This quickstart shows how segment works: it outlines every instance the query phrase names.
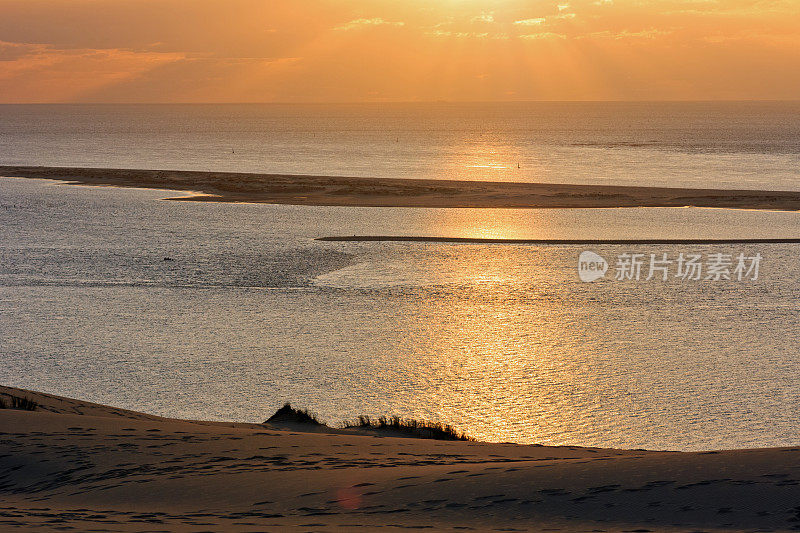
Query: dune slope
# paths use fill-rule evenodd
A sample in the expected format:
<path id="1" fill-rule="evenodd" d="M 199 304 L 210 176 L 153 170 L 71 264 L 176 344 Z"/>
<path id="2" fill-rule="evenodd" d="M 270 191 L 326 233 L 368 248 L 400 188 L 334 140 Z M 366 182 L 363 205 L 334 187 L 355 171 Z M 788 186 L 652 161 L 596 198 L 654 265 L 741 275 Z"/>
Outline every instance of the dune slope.
<path id="1" fill-rule="evenodd" d="M 423 529 L 444 530 L 683 531 L 700 530 L 790 530 L 800 524 L 800 448 L 681 453 L 436 441 L 359 434 L 341 430 L 301 431 L 256 424 L 211 423 L 169 419 L 2 386 L 0 395 L 26 396 L 40 403 L 38 411 L 0 410 L 0 530 L 75 531 L 354 531 Z"/>

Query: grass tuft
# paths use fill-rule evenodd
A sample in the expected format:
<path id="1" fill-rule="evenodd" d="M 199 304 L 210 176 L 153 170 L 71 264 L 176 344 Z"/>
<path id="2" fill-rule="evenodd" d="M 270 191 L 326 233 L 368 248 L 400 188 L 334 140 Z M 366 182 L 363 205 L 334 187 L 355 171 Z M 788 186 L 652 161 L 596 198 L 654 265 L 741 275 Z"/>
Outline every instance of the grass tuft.
<path id="1" fill-rule="evenodd" d="M 10 404 L 6 402 L 4 398 L 0 398 L 0 409 L 10 409 L 31 411 L 35 411 L 38 407 L 38 403 L 28 398 L 20 397 L 9 395 L 10 399 Z"/>
<path id="2" fill-rule="evenodd" d="M 307 424 L 316 425 L 322 425 L 322 424 L 315 415 L 311 413 L 306 409 L 298 409 L 291 406 L 289 402 L 288 402 L 268 419 L 265 423 L 278 423 L 282 422 Z"/>
<path id="3" fill-rule="evenodd" d="M 372 418 L 361 414 L 355 422 L 347 423 L 344 428 L 352 429 L 388 430 L 418 438 L 442 440 L 473 441 L 475 440 L 449 425 L 438 422 L 420 421 L 413 419 L 405 419 L 398 416 Z"/>
<path id="4" fill-rule="evenodd" d="M 474 441 L 475 439 L 457 430 L 451 425 L 434 422 L 403 418 L 399 416 L 372 418 L 361 414 L 355 422 L 345 422 L 342 426 L 346 429 L 361 429 L 391 432 L 415 438 L 456 441 Z M 324 425 L 317 417 L 306 409 L 293 408 L 288 401 L 284 406 L 263 423 L 268 424 L 279 424 L 283 423 L 304 424 L 319 426 Z"/>

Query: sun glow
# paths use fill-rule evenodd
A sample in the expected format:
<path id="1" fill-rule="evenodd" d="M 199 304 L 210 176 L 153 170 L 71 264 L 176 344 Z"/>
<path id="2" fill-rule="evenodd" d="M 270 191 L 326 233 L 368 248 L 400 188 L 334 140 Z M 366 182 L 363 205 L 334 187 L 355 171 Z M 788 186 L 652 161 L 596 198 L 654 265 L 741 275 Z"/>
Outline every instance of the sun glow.
<path id="1" fill-rule="evenodd" d="M 703 4 L 681 0 L 642 3 L 631 0 L 556 0 L 547 2 L 448 0 L 432 5 L 421 0 L 403 2 L 348 0 L 342 2 L 233 0 L 223 3 L 200 0 L 188 7 L 180 0 L 150 3 L 76 1 L 55 3 L 44 0 L 0 0 L 0 101 L 206 101 L 229 102 L 297 101 L 535 100 L 796 98 L 800 88 L 800 12 L 789 2 L 769 0 L 757 4 L 743 0 Z"/>

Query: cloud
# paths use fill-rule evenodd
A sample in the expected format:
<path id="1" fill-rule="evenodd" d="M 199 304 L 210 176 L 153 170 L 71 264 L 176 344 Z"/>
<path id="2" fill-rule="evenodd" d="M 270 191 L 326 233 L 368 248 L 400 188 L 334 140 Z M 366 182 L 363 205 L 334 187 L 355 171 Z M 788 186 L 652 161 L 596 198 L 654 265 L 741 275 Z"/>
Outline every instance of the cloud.
<path id="1" fill-rule="evenodd" d="M 382 18 L 378 17 L 369 19 L 361 18 L 352 20 L 343 25 L 336 27 L 335 30 L 347 31 L 350 30 L 368 27 L 387 26 L 401 27 L 405 25 L 405 23 L 400 21 L 394 22 L 387 21 Z"/>
<path id="2" fill-rule="evenodd" d="M 539 18 L 534 18 L 519 20 L 514 22 L 515 25 L 530 26 L 534 26 L 541 25 L 546 23 L 547 19 L 543 17 Z"/>
<path id="3" fill-rule="evenodd" d="M 302 101 L 482 99 L 518 99 L 733 98 L 773 98 L 800 93 L 800 14 L 796 0 L 466 0 L 451 3 L 420 0 L 161 0 L 0 0 L 0 101 Z"/>
<path id="4" fill-rule="evenodd" d="M 471 19 L 471 22 L 484 23 L 495 23 L 494 13 L 482 13 L 476 16 Z"/>
<path id="5" fill-rule="evenodd" d="M 14 61 L 26 56 L 46 49 L 46 45 L 22 43 L 17 43 L 0 41 L 0 61 Z"/>
<path id="6" fill-rule="evenodd" d="M 651 28 L 638 31 L 621 30 L 623 31 L 614 32 L 606 30 L 607 31 L 596 32 L 579 36 L 580 39 L 612 39 L 616 40 L 635 39 L 654 39 L 672 34 L 675 30 L 666 29 L 662 30 Z"/>
<path id="7" fill-rule="evenodd" d="M 567 39 L 567 35 L 549 32 L 540 32 L 542 33 L 528 34 L 524 34 L 517 36 L 521 39 L 530 40 L 553 39 Z"/>
<path id="8" fill-rule="evenodd" d="M 350 20 L 350 10 L 324 1 L 293 0 L 167 0 L 0 0 L 0 40 L 24 43 L 28 42 L 45 43 L 57 49 L 124 49 L 138 51 L 176 52 L 201 56 L 278 58 L 291 56 L 297 47 L 302 46 L 336 21 Z"/>
<path id="9" fill-rule="evenodd" d="M 470 38 L 471 39 L 486 39 L 491 38 L 495 39 L 500 38 L 504 39 L 509 37 L 504 34 L 497 34 L 486 32 L 461 32 L 438 30 L 427 32 L 427 35 L 438 37 Z"/>
<path id="10" fill-rule="evenodd" d="M 186 56 L 176 53 L 139 52 L 115 49 L 58 49 L 41 44 L 0 43 L 0 53 L 3 59 L 0 65 L 0 102 L 59 102 L 80 100 L 84 95 L 105 86 L 113 85 L 138 76 L 162 65 L 182 60 Z"/>

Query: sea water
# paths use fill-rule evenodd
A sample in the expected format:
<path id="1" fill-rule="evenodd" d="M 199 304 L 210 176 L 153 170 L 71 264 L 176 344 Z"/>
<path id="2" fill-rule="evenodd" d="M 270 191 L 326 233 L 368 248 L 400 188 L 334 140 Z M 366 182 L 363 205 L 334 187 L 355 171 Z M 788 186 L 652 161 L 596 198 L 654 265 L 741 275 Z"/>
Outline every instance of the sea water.
<path id="1" fill-rule="evenodd" d="M 451 179 L 787 190 L 800 190 L 800 102 L 642 103 L 367 104 L 343 105 L 0 105 L 0 165 L 30 165 L 228 171 L 403 178 Z"/>
<path id="2" fill-rule="evenodd" d="M 797 213 L 711 209 L 601 209 L 551 210 L 356 208 L 160 201 L 179 192 L 70 186 L 42 180 L 0 179 L 0 383 L 174 417 L 262 422 L 285 401 L 310 409 L 332 424 L 361 415 L 391 414 L 444 421 L 482 440 L 663 449 L 700 449 L 792 445 L 800 441 L 800 356 L 796 342 L 800 330 L 798 245 L 786 244 L 741 245 L 595 246 L 590 249 L 609 260 L 610 270 L 604 280 L 583 284 L 577 270 L 581 246 L 351 242 L 319 242 L 316 236 L 378 234 L 508 238 L 749 238 L 800 237 L 800 217 Z M 614 279 L 615 260 L 624 253 L 726 255 L 762 256 L 758 279 L 706 280 Z M 59 161 L 65 164 L 91 163 L 87 149 L 81 159 Z"/>

